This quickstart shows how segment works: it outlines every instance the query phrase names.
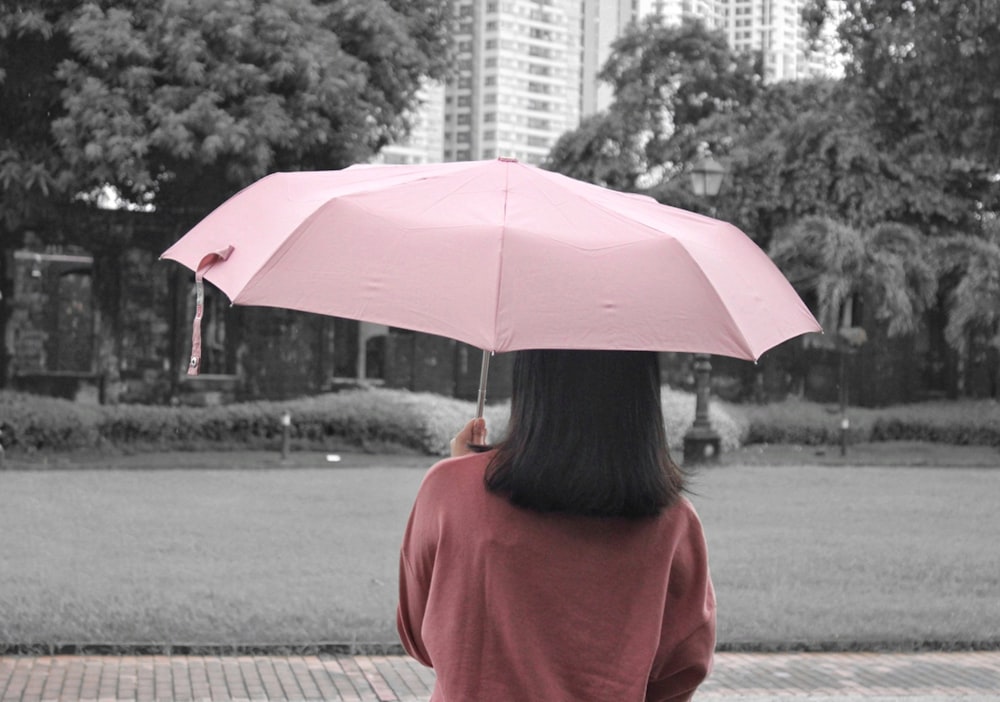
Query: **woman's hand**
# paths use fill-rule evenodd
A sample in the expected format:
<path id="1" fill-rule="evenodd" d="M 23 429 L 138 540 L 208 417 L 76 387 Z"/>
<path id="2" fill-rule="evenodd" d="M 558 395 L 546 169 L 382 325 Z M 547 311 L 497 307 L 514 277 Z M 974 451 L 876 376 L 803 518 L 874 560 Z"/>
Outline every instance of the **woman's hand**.
<path id="1" fill-rule="evenodd" d="M 452 457 L 463 456 L 475 452 L 474 447 L 480 447 L 485 446 L 487 431 L 485 423 L 485 419 L 480 417 L 469 421 L 465 426 L 450 442 L 451 454 Z"/>

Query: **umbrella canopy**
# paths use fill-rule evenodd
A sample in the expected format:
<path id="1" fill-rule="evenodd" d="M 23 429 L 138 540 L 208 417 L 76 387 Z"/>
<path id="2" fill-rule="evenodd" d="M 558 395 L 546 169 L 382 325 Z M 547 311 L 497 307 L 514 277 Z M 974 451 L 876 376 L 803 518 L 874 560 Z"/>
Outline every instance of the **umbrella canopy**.
<path id="1" fill-rule="evenodd" d="M 201 273 L 236 304 L 280 307 L 367 321 L 450 337 L 491 352 L 544 348 L 642 350 L 711 353 L 752 360 L 780 342 L 821 327 L 767 255 L 736 227 L 721 221 L 658 203 L 649 197 L 616 192 L 510 159 L 418 165 L 357 165 L 338 171 L 276 173 L 260 180 L 223 203 L 162 255 Z"/>

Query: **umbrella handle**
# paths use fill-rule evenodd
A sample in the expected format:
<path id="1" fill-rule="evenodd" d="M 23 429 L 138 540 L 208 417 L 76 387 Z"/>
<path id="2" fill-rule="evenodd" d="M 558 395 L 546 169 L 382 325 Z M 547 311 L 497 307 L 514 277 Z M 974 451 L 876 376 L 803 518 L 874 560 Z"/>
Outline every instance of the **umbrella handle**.
<path id="1" fill-rule="evenodd" d="M 490 361 L 493 352 L 483 350 L 477 405 L 476 419 L 483 417 L 486 393 L 487 380 Z"/>

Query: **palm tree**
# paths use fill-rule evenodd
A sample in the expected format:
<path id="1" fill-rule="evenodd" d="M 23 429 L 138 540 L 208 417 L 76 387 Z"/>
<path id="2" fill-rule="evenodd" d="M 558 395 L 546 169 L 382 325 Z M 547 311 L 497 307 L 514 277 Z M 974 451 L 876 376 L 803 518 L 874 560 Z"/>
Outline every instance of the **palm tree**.
<path id="1" fill-rule="evenodd" d="M 888 222 L 863 231 L 824 216 L 808 216 L 777 232 L 772 241 L 769 254 L 797 290 L 815 301 L 818 321 L 827 329 L 835 329 L 840 335 L 855 327 L 852 310 L 857 299 L 874 304 L 874 318 L 886 323 L 887 334 L 892 337 L 914 332 L 924 312 L 933 302 L 937 287 L 937 276 L 927 252 L 928 247 L 922 235 L 914 229 L 898 223 Z"/>
<path id="2" fill-rule="evenodd" d="M 860 230 L 824 216 L 808 216 L 777 232 L 772 240 L 769 253 L 796 289 L 814 304 L 818 320 L 825 329 L 835 331 L 826 342 L 839 352 L 839 403 L 842 416 L 841 431 L 841 452 L 845 454 L 848 426 L 846 369 L 848 356 L 867 341 L 868 333 L 854 319 L 855 302 L 863 301 L 872 306 L 874 318 L 883 324 L 888 337 L 902 336 L 916 330 L 925 312 L 935 300 L 937 277 L 928 256 L 926 242 L 919 232 L 902 224 L 890 222 L 880 224 L 867 230 Z"/>
<path id="3" fill-rule="evenodd" d="M 974 339 L 978 339 L 988 347 L 1000 352 L 1000 237 L 995 234 L 992 238 L 963 235 L 948 237 L 935 245 L 935 261 L 943 284 L 944 302 L 948 320 L 944 330 L 946 343 L 958 354 L 960 367 L 959 378 L 959 391 L 964 391 L 964 374 L 962 370 L 968 366 Z M 1000 387 L 1000 367 L 997 367 L 992 395 L 996 395 Z"/>

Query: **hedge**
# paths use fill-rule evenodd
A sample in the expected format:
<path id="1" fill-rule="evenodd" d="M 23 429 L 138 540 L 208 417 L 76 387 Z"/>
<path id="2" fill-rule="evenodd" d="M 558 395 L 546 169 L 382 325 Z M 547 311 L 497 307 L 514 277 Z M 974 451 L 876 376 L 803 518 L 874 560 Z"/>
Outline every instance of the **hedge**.
<path id="1" fill-rule="evenodd" d="M 282 402 L 256 402 L 201 408 L 135 405 L 97 406 L 0 390 L 0 443 L 11 452 L 98 450 L 129 451 L 257 449 L 276 450 L 282 444 L 282 414 L 291 415 L 290 440 L 294 449 L 385 451 L 408 451 L 431 455 L 446 454 L 450 437 L 474 414 L 474 403 L 430 394 L 378 388 L 353 390 Z M 877 409 L 849 407 L 850 426 L 847 438 L 851 443 L 902 440 L 1000 446 L 1000 402 L 985 400 L 926 403 Z M 734 405 L 714 400 L 709 418 L 722 439 L 723 450 L 730 451 L 744 444 L 837 444 L 840 440 L 840 413 L 836 406 L 791 400 L 765 405 Z M 681 450 L 683 436 L 694 416 L 695 396 L 664 387 L 663 404 L 668 440 L 674 453 Z M 509 409 L 508 405 L 487 405 L 486 414 L 491 439 L 502 437 Z"/>
<path id="2" fill-rule="evenodd" d="M 848 439 L 849 443 L 895 441 L 921 441 L 961 445 L 983 445 L 1000 447 L 1000 403 L 994 400 L 964 400 L 927 402 L 881 408 L 848 407 L 846 413 L 849 422 Z M 841 432 L 841 414 L 838 406 L 792 400 L 759 406 L 750 405 L 740 406 L 748 425 L 744 443 L 820 445 L 839 443 Z"/>
<path id="3" fill-rule="evenodd" d="M 355 449 L 373 452 L 406 450 L 432 455 L 446 454 L 451 437 L 475 412 L 473 403 L 432 394 L 385 389 L 360 389 L 283 402 L 256 402 L 201 408 L 130 405 L 106 406 L 83 405 L 64 400 L 0 391 L 0 440 L 7 449 L 20 452 L 67 451 L 82 449 L 136 451 L 226 449 L 276 449 L 282 442 L 281 416 L 287 412 L 291 416 L 290 440 L 295 449 Z M 664 388 L 663 402 L 668 438 L 675 451 L 680 449 L 683 433 L 694 418 L 695 396 Z M 724 449 L 738 448 L 745 428 L 737 416 L 718 403 L 712 407 L 711 420 L 721 435 Z M 509 405 L 488 405 L 485 412 L 491 439 L 500 438 L 505 429 Z"/>

